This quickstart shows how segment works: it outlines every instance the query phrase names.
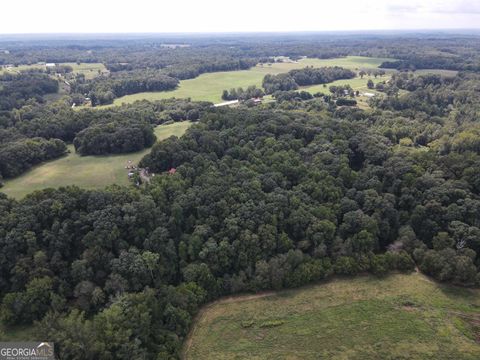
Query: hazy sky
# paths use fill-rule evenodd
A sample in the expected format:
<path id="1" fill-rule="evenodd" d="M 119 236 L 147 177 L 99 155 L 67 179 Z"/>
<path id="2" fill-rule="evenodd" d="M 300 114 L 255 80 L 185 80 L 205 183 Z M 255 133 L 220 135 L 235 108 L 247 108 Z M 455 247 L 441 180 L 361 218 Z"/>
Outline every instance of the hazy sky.
<path id="1" fill-rule="evenodd" d="M 0 33 L 105 32 L 216 32 L 261 31 L 304 31 L 402 29 L 451 29 L 480 28 L 480 0 L 299 0 L 243 0 L 239 1 L 217 0 L 107 0 L 1 0 L 0 15 Z"/>

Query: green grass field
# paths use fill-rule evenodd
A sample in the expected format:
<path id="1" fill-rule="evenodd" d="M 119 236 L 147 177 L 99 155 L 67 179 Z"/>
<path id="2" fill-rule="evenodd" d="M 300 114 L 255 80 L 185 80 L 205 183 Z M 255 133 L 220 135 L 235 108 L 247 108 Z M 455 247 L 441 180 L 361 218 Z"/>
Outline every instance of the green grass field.
<path id="1" fill-rule="evenodd" d="M 322 284 L 270 294 L 234 297 L 221 300 L 205 307 L 199 314 L 184 348 L 185 359 L 354 359 L 358 360 L 385 359 L 480 359 L 480 291 L 437 284 L 421 274 L 415 273 L 410 275 L 396 274 L 383 279 L 367 276 L 350 279 L 338 279 Z"/>
<path id="2" fill-rule="evenodd" d="M 92 79 L 96 77 L 102 73 L 108 73 L 108 71 L 104 65 L 105 64 L 99 63 L 79 63 L 81 64 L 73 63 L 66 63 L 61 65 L 68 65 L 72 67 L 73 69 L 73 73 L 80 74 L 84 74 L 86 79 Z"/>
<path id="3" fill-rule="evenodd" d="M 321 59 L 310 59 L 308 58 L 300 60 L 298 63 L 304 65 L 301 67 L 308 66 L 320 67 L 329 66 L 339 66 L 350 69 L 354 70 L 367 69 L 371 69 L 378 68 L 382 63 L 386 61 L 391 61 L 395 59 L 387 58 L 364 57 L 362 56 L 348 56 L 343 58 Z"/>
<path id="4" fill-rule="evenodd" d="M 64 157 L 38 165 L 16 178 L 5 181 L 5 185 L 0 190 L 10 196 L 18 199 L 33 191 L 49 187 L 58 187 L 70 185 L 76 185 L 87 189 L 102 188 L 108 185 L 115 184 L 124 185 L 128 184 L 127 170 L 124 169 L 129 159 L 136 163 L 151 150 L 147 149 L 135 153 L 104 156 L 80 156 L 74 152 L 73 145 L 69 145 L 70 153 Z M 159 126 L 154 130 L 158 140 L 164 139 L 173 135 L 177 136 L 181 136 L 192 123 L 188 121 Z"/>
<path id="5" fill-rule="evenodd" d="M 105 66 L 101 63 L 79 63 L 81 64 L 73 63 L 62 63 L 58 65 L 67 65 L 73 67 L 73 73 L 77 74 L 81 73 L 85 75 L 86 79 L 92 79 L 97 76 L 101 73 L 109 73 Z M 27 70 L 34 69 L 45 70 L 45 65 L 33 64 L 31 65 L 19 65 L 18 67 L 8 68 L 0 68 L 0 74 L 4 73 L 13 72 L 19 72 Z"/>
<path id="6" fill-rule="evenodd" d="M 433 69 L 422 69 L 420 70 L 416 70 L 413 74 L 417 76 L 421 75 L 430 74 L 435 74 L 447 77 L 453 77 L 457 75 L 458 71 L 453 70 Z"/>
<path id="7" fill-rule="evenodd" d="M 367 75 L 362 78 L 358 77 L 351 79 L 347 79 L 339 80 L 323 85 L 318 85 L 303 87 L 299 90 L 309 91 L 312 95 L 318 92 L 325 94 L 329 94 L 329 87 L 334 85 L 338 86 L 345 85 L 350 85 L 353 90 L 360 92 L 360 96 L 356 97 L 355 98 L 359 107 L 365 109 L 369 107 L 368 103 L 369 97 L 361 94 L 364 93 L 370 93 L 378 95 L 383 96 L 382 93 L 377 91 L 373 89 L 368 89 L 367 83 L 370 78 L 375 84 L 381 82 L 390 80 L 391 76 L 388 72 L 386 75 L 376 77 Z"/>
<path id="8" fill-rule="evenodd" d="M 324 84 L 302 87 L 301 90 L 306 90 L 312 93 L 321 92 L 328 94 L 329 92 L 329 87 L 333 85 L 350 85 L 354 91 L 356 90 L 368 92 L 375 93 L 375 90 L 368 89 L 367 84 L 368 80 L 370 79 L 376 84 L 383 81 L 387 81 L 391 78 L 389 74 L 383 76 L 379 76 L 376 78 L 373 76 L 364 76 L 362 80 L 362 78 L 358 77 L 351 79 L 347 79 L 337 80 L 333 82 L 323 85 Z"/>
<path id="9" fill-rule="evenodd" d="M 361 57 L 357 56 L 349 56 L 344 58 L 328 59 L 302 59 L 296 63 L 275 63 L 270 66 L 268 64 L 258 65 L 248 70 L 209 73 L 203 74 L 194 79 L 184 80 L 180 81 L 180 85 L 176 90 L 164 92 L 146 92 L 129 95 L 115 99 L 114 105 L 119 105 L 145 99 L 152 101 L 173 97 L 180 98 L 190 98 L 197 101 L 209 101 L 214 103 L 218 103 L 222 101 L 221 96 L 223 90 L 254 85 L 261 88 L 262 80 L 266 74 L 277 74 L 287 72 L 293 69 L 303 68 L 307 66 L 321 67 L 326 66 L 340 66 L 352 69 L 370 69 L 378 67 L 381 63 L 391 59 Z"/>
<path id="10" fill-rule="evenodd" d="M 0 67 L 0 74 L 7 73 L 15 72 L 19 72 L 33 69 L 44 70 L 45 70 L 45 65 L 31 64 L 33 65 L 20 65 L 16 67 L 7 68 L 3 67 Z"/>

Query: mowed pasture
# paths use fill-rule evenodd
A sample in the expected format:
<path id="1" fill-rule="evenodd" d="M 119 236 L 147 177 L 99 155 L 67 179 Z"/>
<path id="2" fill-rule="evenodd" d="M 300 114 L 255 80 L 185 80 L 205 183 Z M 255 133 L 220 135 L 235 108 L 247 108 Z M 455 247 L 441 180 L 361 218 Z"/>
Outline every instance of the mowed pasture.
<path id="1" fill-rule="evenodd" d="M 184 358 L 200 360 L 229 359 L 412 359 L 480 359 L 480 291 L 441 285 L 418 273 L 409 275 L 395 274 L 382 279 L 366 276 L 349 279 L 338 279 L 325 283 L 299 289 L 256 295 L 248 295 L 223 299 L 204 307 L 199 314 L 184 347 Z"/>
<path id="2" fill-rule="evenodd" d="M 89 189 L 94 189 L 101 188 L 112 184 L 127 185 L 129 181 L 125 167 L 129 160 L 136 164 L 151 149 L 145 149 L 141 151 L 133 153 L 103 156 L 81 156 L 74 151 L 73 145 L 69 145 L 70 153 L 64 157 L 44 163 L 38 165 L 28 171 L 17 178 L 6 180 L 4 186 L 0 190 L 10 196 L 18 199 L 33 191 L 51 187 L 58 187 L 71 185 L 75 185 Z M 178 137 L 184 134 L 184 133 L 192 123 L 187 121 L 164 125 L 156 126 L 155 132 L 158 142 L 173 135 Z"/>
<path id="3" fill-rule="evenodd" d="M 182 80 L 178 88 L 172 91 L 162 92 L 146 92 L 129 95 L 115 99 L 114 105 L 120 105 L 123 103 L 132 103 L 138 100 L 148 100 L 152 101 L 169 98 L 190 98 L 196 101 L 209 101 L 215 103 L 219 103 L 222 101 L 221 96 L 223 90 L 228 89 L 241 87 L 245 88 L 252 85 L 261 87 L 263 78 L 267 74 L 275 74 L 284 73 L 294 69 L 298 69 L 310 66 L 316 67 L 335 66 L 339 66 L 355 70 L 376 68 L 383 62 L 392 59 L 380 58 L 374 58 L 355 56 L 349 56 L 344 58 L 326 59 L 318 59 L 308 58 L 302 59 L 297 62 L 287 62 L 258 65 L 248 70 L 209 73 L 203 74 L 194 79 Z"/>

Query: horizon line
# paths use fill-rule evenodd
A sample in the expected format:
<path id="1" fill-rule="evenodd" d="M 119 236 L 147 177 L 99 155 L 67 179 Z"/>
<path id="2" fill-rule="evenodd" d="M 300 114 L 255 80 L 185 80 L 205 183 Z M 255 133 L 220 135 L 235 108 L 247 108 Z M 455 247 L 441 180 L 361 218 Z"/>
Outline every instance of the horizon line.
<path id="1" fill-rule="evenodd" d="M 257 34 L 308 34 L 331 33 L 367 33 L 394 32 L 401 33 L 422 32 L 426 33 L 433 32 L 468 32 L 466 31 L 480 32 L 480 27 L 478 28 L 422 28 L 400 29 L 361 29 L 339 30 L 291 30 L 285 31 L 281 30 L 235 31 L 159 31 L 138 31 L 90 32 L 65 31 L 59 32 L 40 32 L 36 33 L 28 32 L 23 33 L 19 32 L 15 33 L 0 33 L 0 36 L 21 36 L 70 35 L 229 35 L 246 34 L 250 35 Z"/>

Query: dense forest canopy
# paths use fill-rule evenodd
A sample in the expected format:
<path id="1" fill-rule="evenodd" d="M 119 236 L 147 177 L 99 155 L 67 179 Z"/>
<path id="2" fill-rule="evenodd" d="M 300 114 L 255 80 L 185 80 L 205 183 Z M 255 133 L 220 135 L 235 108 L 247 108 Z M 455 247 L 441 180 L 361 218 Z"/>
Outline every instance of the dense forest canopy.
<path id="1" fill-rule="evenodd" d="M 0 175 L 14 177 L 35 164 L 65 154 L 67 142 L 73 142 L 80 154 L 104 154 L 138 150 L 154 144 L 153 126 L 187 119 L 196 122 L 181 138 L 174 137 L 155 143 L 139 165 L 157 174 L 145 185 L 89 190 L 73 186 L 34 192 L 19 201 L 0 194 L 0 320 L 6 326 L 25 325 L 42 327 L 62 359 L 176 359 L 200 305 L 224 295 L 299 286 L 338 275 L 369 273 L 382 276 L 392 271 L 412 271 L 416 268 L 438 280 L 465 286 L 480 286 L 480 102 L 478 65 L 479 51 L 475 37 L 437 36 L 433 40 L 422 37 L 367 36 L 334 42 L 310 34 L 300 39 L 296 37 L 219 38 L 212 42 L 201 37 L 183 42 L 186 47 L 167 48 L 159 45 L 160 40 L 144 39 L 135 45 L 129 40 L 84 40 L 70 47 L 62 43 L 10 41 L 11 53 L 0 55 L 3 63 L 47 61 L 85 61 L 106 63 L 113 75 L 79 80 L 72 87 L 75 93 L 51 101 L 45 96 L 54 86 L 48 74 L 32 73 L 18 75 L 18 90 L 0 113 Z M 294 91 L 300 86 L 353 78 L 356 73 L 337 67 L 299 70 L 265 77 L 264 89 L 274 99 L 256 106 L 240 103 L 237 108 L 216 108 L 207 103 L 175 99 L 98 109 L 72 109 L 73 95 L 112 91 L 114 97 L 132 88 L 138 90 L 153 86 L 175 86 L 179 78 L 197 76 L 198 72 L 246 68 L 279 55 L 329 57 L 343 55 L 371 55 L 398 59 L 400 63 L 385 62 L 383 67 L 432 66 L 462 70 L 453 76 L 395 72 L 376 89 L 379 95 L 369 99 L 369 107 L 358 108 L 349 85 L 329 86 L 329 94 Z M 260 88 L 226 90 L 224 99 L 245 99 L 264 96 Z M 25 87 L 24 76 L 35 80 L 35 88 Z"/>
<path id="2" fill-rule="evenodd" d="M 108 123 L 103 123 L 91 126 L 79 132 L 76 136 L 73 143 L 76 151 L 82 155 L 96 155 L 116 153 L 126 153 L 138 151 L 151 146 L 156 140 L 151 124 L 144 122 L 124 122 L 113 119 Z"/>
<path id="3" fill-rule="evenodd" d="M 356 73 L 351 70 L 342 68 L 343 67 L 334 66 L 336 67 L 331 67 L 317 68 L 309 67 L 302 69 L 298 69 L 290 71 L 289 74 L 299 86 L 303 86 L 321 84 L 332 82 L 336 80 L 343 79 L 350 79 L 355 77 Z"/>
<path id="4" fill-rule="evenodd" d="M 32 39 L 20 36 L 4 37 L 0 39 L 1 46 L 8 49 L 10 53 L 0 53 L 0 64 L 32 64 L 41 61 L 56 63 L 69 62 L 99 62 L 115 65 L 111 70 L 130 68 L 162 68 L 175 62 L 188 62 L 193 65 L 223 58 L 227 59 L 260 59 L 264 62 L 275 56 L 330 58 L 349 55 L 354 55 L 389 58 L 409 61 L 419 69 L 424 68 L 421 63 L 431 68 L 451 68 L 455 70 L 478 70 L 479 49 L 478 34 L 470 32 L 457 34 L 422 32 L 399 34 L 379 33 L 361 34 L 357 33 L 263 34 L 239 34 L 183 36 L 167 35 L 138 35 L 126 37 L 105 36 L 101 38 L 88 36 L 67 36 L 62 39 L 45 37 Z"/>
<path id="5" fill-rule="evenodd" d="M 374 113 L 374 127 L 352 114 L 334 115 L 313 110 L 302 113 L 273 110 L 212 110 L 181 139 L 173 138 L 157 144 L 143 163 L 159 173 L 175 166 L 178 174 L 160 176 L 144 190 L 113 188 L 102 191 L 88 191 L 75 188 L 38 192 L 19 202 L 3 198 L 2 246 L 5 256 L 2 266 L 3 320 L 8 323 L 27 323 L 39 319 L 59 345 L 60 352 L 68 357 L 71 334 L 80 331 L 86 335 L 75 342 L 84 349 L 81 356 L 102 358 L 103 354 L 143 354 L 147 356 L 175 354 L 197 308 L 203 301 L 234 292 L 296 286 L 337 274 L 354 274 L 368 270 L 380 275 L 393 269 L 408 271 L 417 263 L 423 271 L 441 279 L 472 285 L 478 278 L 476 265 L 480 242 L 478 190 L 470 182 L 469 171 L 474 171 L 477 153 L 450 153 L 394 151 L 395 138 L 383 136 L 381 130 L 388 118 Z M 466 157 L 465 170 L 454 173 L 447 172 L 450 163 Z M 129 317 L 145 312 L 138 329 L 125 328 Z M 113 326 L 118 337 L 113 339 L 107 329 Z"/>
<path id="6" fill-rule="evenodd" d="M 43 74 L 27 73 L 20 74 L 4 74 L 0 75 L 0 111 L 6 111 L 19 108 L 26 104 L 29 99 L 34 99 L 39 102 L 43 101 L 42 96 L 44 95 L 58 92 L 59 86 L 57 81 Z"/>
<path id="7" fill-rule="evenodd" d="M 116 72 L 112 75 L 106 78 L 102 77 L 89 81 L 81 81 L 75 82 L 72 91 L 79 93 L 86 93 L 91 100 L 93 105 L 109 104 L 113 102 L 114 98 L 141 92 L 156 91 L 165 91 L 175 89 L 178 85 L 178 79 L 154 70 L 138 70 L 134 71 L 126 71 Z"/>
<path id="8" fill-rule="evenodd" d="M 23 136 L 19 136 L 14 131 L 2 130 L 2 135 L 6 135 L 0 143 L 0 178 L 7 178 L 17 176 L 34 165 L 44 161 L 57 158 L 65 154 L 67 150 L 65 143 L 59 139 L 46 139 L 37 137 L 33 138 L 27 138 Z"/>

